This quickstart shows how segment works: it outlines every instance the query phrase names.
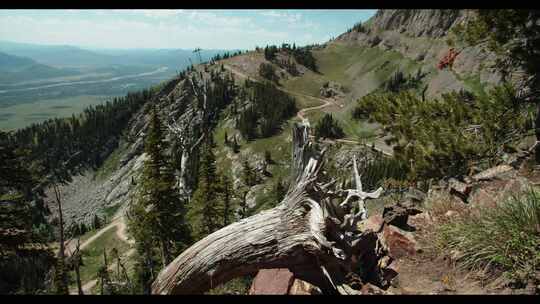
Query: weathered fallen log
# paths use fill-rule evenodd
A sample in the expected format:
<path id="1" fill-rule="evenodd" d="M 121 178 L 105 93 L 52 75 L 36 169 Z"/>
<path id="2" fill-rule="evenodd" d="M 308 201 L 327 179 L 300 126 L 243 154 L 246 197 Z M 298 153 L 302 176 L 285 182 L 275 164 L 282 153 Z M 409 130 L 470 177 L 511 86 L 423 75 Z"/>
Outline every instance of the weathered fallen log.
<path id="1" fill-rule="evenodd" d="M 353 175 L 357 189 L 341 189 L 335 185 L 335 180 L 330 180 L 321 173 L 324 157 L 324 150 L 319 151 L 309 139 L 309 124 L 295 124 L 293 131 L 293 175 L 296 181 L 290 188 L 282 202 L 274 208 L 260 213 L 225 227 L 207 236 L 183 252 L 160 273 L 152 285 L 152 294 L 195 294 L 202 293 L 233 278 L 252 273 L 264 268 L 289 268 L 296 277 L 319 287 L 324 293 L 338 293 L 353 294 L 357 292 L 344 284 L 346 275 L 350 269 L 352 255 L 357 255 L 366 243 L 372 244 L 376 234 L 358 232 L 357 221 L 367 218 L 367 212 L 364 206 L 364 198 L 378 198 L 382 189 L 372 193 L 363 192 L 359 174 L 354 160 Z"/>

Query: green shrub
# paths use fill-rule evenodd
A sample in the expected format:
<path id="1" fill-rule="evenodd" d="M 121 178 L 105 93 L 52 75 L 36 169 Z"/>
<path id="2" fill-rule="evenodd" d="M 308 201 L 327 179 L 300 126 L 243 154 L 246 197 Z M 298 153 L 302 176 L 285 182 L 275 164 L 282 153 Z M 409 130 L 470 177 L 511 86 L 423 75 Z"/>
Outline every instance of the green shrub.
<path id="1" fill-rule="evenodd" d="M 365 189 L 376 189 L 384 185 L 388 186 L 389 184 L 384 182 L 390 179 L 396 181 L 405 181 L 407 177 L 409 170 L 406 163 L 404 163 L 398 159 L 379 156 L 373 160 L 366 162 L 359 162 L 359 171 L 362 172 L 362 183 Z M 385 190 L 393 190 L 386 187 Z"/>
<path id="2" fill-rule="evenodd" d="M 274 82 L 278 80 L 278 79 L 275 73 L 275 69 L 273 65 L 272 64 L 262 63 L 261 63 L 259 67 L 259 75 L 264 78 L 270 81 Z"/>
<path id="3" fill-rule="evenodd" d="M 387 144 L 393 145 L 395 157 L 410 163 L 411 171 L 410 178 L 418 181 L 447 176 L 457 176 L 467 174 L 470 166 L 487 166 L 494 165 L 504 152 L 504 150 L 531 130 L 532 108 L 516 102 L 514 88 L 508 84 L 493 88 L 487 95 L 466 96 L 462 93 L 456 92 L 445 94 L 439 99 L 423 100 L 410 90 L 402 91 L 398 93 L 377 93 L 364 96 L 353 114 L 355 118 L 367 118 L 382 125 L 385 134 L 390 135 Z"/>
<path id="4" fill-rule="evenodd" d="M 246 108 L 237 116 L 236 127 L 245 139 L 250 140 L 260 137 L 264 138 L 269 137 L 277 133 L 280 129 L 283 122 L 298 112 L 294 98 L 286 93 L 276 88 L 276 86 L 270 82 L 267 81 L 263 83 L 249 83 L 248 94 L 253 103 Z"/>
<path id="5" fill-rule="evenodd" d="M 314 134 L 316 138 L 329 138 L 336 139 L 343 138 L 345 135 L 343 130 L 339 124 L 338 121 L 334 120 L 331 114 L 326 114 L 322 119 L 318 121 L 317 125 L 315 127 Z"/>
<path id="6" fill-rule="evenodd" d="M 456 260 L 460 267 L 471 270 L 485 270 L 494 278 L 504 274 L 519 283 L 526 283 L 540 268 L 540 194 L 532 190 L 524 194 L 498 203 L 495 208 L 473 209 L 468 212 L 462 213 L 459 217 L 437 226 L 438 244 L 447 253 L 454 251 L 459 253 Z"/>

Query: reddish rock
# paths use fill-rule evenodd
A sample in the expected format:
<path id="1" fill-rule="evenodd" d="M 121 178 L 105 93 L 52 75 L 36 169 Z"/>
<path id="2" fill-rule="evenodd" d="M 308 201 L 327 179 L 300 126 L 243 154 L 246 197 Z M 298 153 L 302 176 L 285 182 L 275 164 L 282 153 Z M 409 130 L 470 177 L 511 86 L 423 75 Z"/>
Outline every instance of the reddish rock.
<path id="1" fill-rule="evenodd" d="M 496 200 L 494 196 L 484 189 L 480 188 L 479 188 L 471 194 L 470 201 L 469 199 L 470 204 L 478 206 L 488 207 L 492 207 L 496 205 Z"/>
<path id="2" fill-rule="evenodd" d="M 376 233 L 378 233 L 381 229 L 384 223 L 383 217 L 379 214 L 376 214 L 371 216 L 367 219 L 359 223 L 359 229 L 362 231 L 370 230 Z"/>
<path id="3" fill-rule="evenodd" d="M 254 279 L 249 292 L 250 295 L 286 295 L 294 280 L 293 273 L 286 269 L 263 269 L 259 271 Z"/>
<path id="4" fill-rule="evenodd" d="M 412 234 L 412 233 L 404 231 L 394 226 L 389 225 L 385 225 L 383 229 L 382 235 L 384 243 L 388 250 L 389 256 L 395 259 L 408 255 L 414 255 L 417 250 L 417 243 Z"/>

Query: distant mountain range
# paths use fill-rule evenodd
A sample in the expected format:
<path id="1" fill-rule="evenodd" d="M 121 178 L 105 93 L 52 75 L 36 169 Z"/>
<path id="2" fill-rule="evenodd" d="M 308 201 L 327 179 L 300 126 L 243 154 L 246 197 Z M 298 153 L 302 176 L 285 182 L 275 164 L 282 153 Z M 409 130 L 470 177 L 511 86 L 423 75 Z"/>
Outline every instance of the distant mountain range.
<path id="1" fill-rule="evenodd" d="M 76 75 L 82 73 L 77 70 L 70 68 L 58 68 L 39 63 L 32 59 L 27 57 L 15 56 L 0 52 L 0 83 L 8 83 L 38 79 L 42 79 Z"/>
<path id="2" fill-rule="evenodd" d="M 185 67 L 190 64 L 190 59 L 195 63 L 199 62 L 198 55 L 191 50 L 187 49 L 85 49 L 73 46 L 65 45 L 45 45 L 0 41 L 0 52 L 16 56 L 27 57 L 39 63 L 58 68 L 76 68 L 80 69 L 101 67 L 113 65 L 137 65 L 166 66 L 172 69 L 177 69 Z M 238 50 L 202 50 L 200 53 L 202 61 L 206 61 L 217 54 L 228 52 L 234 52 Z"/>

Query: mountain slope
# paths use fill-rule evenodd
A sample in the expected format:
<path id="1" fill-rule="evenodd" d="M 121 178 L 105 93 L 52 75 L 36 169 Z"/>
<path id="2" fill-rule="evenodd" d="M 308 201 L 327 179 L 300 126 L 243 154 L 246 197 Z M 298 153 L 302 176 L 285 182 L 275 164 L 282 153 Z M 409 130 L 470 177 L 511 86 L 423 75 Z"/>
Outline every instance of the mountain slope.
<path id="1" fill-rule="evenodd" d="M 0 52 L 0 71 L 5 72 L 16 71 L 24 68 L 29 66 L 37 64 L 34 60 L 25 57 L 15 56 Z"/>
<path id="2" fill-rule="evenodd" d="M 312 109 L 300 113 L 314 123 L 325 113 L 331 113 L 342 123 L 347 137 L 341 144 L 355 146 L 359 135 L 376 130 L 376 126 L 352 121 L 351 112 L 358 98 L 376 89 L 398 70 L 407 73 L 416 72 L 419 68 L 428 73 L 424 81 L 428 86 L 428 93 L 435 96 L 448 91 L 463 88 L 471 89 L 475 83 L 465 76 L 478 72 L 479 63 L 483 57 L 473 48 L 465 48 L 456 60 L 454 71 L 438 71 L 435 66 L 440 56 L 448 50 L 445 40 L 449 28 L 463 17 L 463 12 L 445 14 L 423 10 L 413 12 L 382 10 L 366 23 L 366 32 L 348 32 L 322 46 L 311 48 L 320 72 L 314 72 L 300 65 L 300 75 L 292 76 L 276 64 L 265 59 L 262 52 L 252 51 L 219 62 L 215 65 L 196 66 L 196 70 L 188 75 L 206 75 L 209 80 L 211 71 L 219 71 L 221 63 L 235 79 L 236 85 L 242 85 L 246 78 L 261 81 L 258 71 L 260 63 L 273 64 L 280 76 L 279 89 L 295 97 L 299 109 Z M 267 149 L 283 166 L 275 166 L 275 176 L 264 179 L 263 184 L 254 187 L 251 196 L 252 206 L 264 207 L 265 203 L 255 204 L 257 193 L 270 193 L 272 184 L 280 177 L 286 178 L 290 139 L 290 126 L 293 121 L 300 121 L 299 117 L 291 118 L 283 127 L 281 132 L 271 137 L 249 141 L 239 140 L 243 151 L 238 155 L 234 155 L 223 144 L 225 132 L 228 136 L 239 135 L 234 126 L 234 119 L 223 117 L 219 122 L 214 132 L 217 145 L 218 164 L 233 170 L 236 181 L 241 174 L 240 165 L 242 159 L 248 157 L 254 164 L 260 161 Z M 173 122 L 183 113 L 185 121 L 192 121 L 193 110 L 180 110 L 188 105 L 185 101 L 194 97 L 187 81 L 172 82 L 168 89 L 162 92 L 159 104 L 165 108 L 174 107 L 170 110 L 163 110 L 162 114 Z M 142 112 L 131 119 L 134 127 L 129 130 L 131 140 L 123 148 L 125 158 L 112 174 L 122 171 L 114 183 L 128 188 L 129 183 L 123 180 L 122 175 L 131 177 L 134 172 L 127 174 L 123 164 L 129 164 L 133 157 L 140 154 L 146 119 Z M 342 95 L 328 98 L 321 96 L 321 87 L 327 82 L 334 82 L 342 86 Z M 114 200 L 116 204 L 125 201 L 126 190 L 121 190 Z M 498 78 L 493 75 L 485 81 L 497 84 Z M 90 219 L 93 212 L 87 209 L 85 219 Z M 381 145 L 383 152 L 388 148 Z M 198 127 L 191 126 L 192 131 Z"/>
<path id="3" fill-rule="evenodd" d="M 55 45 L 44 45 L 23 43 L 19 43 L 4 41 L 0 41 L 0 51 L 10 54 L 32 58 L 34 60 L 42 64 L 58 67 L 71 67 L 100 66 L 104 66 L 111 63 L 115 57 L 108 55 L 101 54 L 71 46 Z"/>
<path id="4" fill-rule="evenodd" d="M 339 141 L 328 141 L 323 143 L 330 147 L 328 154 L 331 164 L 340 170 L 350 165 L 351 155 L 365 156 L 370 154 L 360 143 L 360 137 L 368 133 L 377 132 L 378 126 L 352 120 L 351 113 L 357 99 L 377 89 L 398 71 L 410 74 L 419 71 L 427 74 L 422 80 L 422 85 L 427 87 L 427 98 L 439 96 L 443 93 L 463 89 L 480 93 L 486 88 L 500 82 L 500 74 L 487 67 L 494 55 L 483 53 L 476 47 L 462 47 L 452 69 L 438 70 L 436 65 L 451 47 L 447 43 L 452 27 L 467 18 L 469 12 L 452 10 L 382 10 L 364 24 L 363 29 L 349 31 L 322 46 L 314 47 L 311 51 L 316 60 L 318 73 L 299 65 L 300 73 L 295 77 L 274 62 L 266 60 L 262 51 L 253 51 L 218 62 L 214 65 L 199 65 L 183 79 L 172 80 L 153 101 L 169 127 L 167 134 L 170 141 L 185 140 L 178 149 L 182 152 L 199 138 L 204 117 L 198 108 L 193 82 L 200 84 L 207 80 L 210 85 L 216 80 L 215 72 L 222 77 L 234 77 L 234 88 L 243 87 L 247 78 L 258 82 L 263 80 L 259 73 L 259 66 L 263 63 L 272 65 L 279 75 L 278 88 L 296 98 L 299 114 L 283 123 L 280 132 L 272 136 L 250 140 L 243 139 L 235 126 L 235 118 L 229 106 L 215 111 L 217 123 L 212 132 L 216 146 L 217 168 L 231 173 L 235 191 L 240 193 L 242 185 L 242 163 L 245 159 L 263 176 L 256 185 L 248 187 L 245 197 L 250 212 L 255 213 L 275 205 L 274 187 L 279 179 L 288 179 L 290 168 L 291 124 L 307 117 L 313 125 L 325 113 L 332 113 L 343 126 L 347 137 Z M 136 180 L 143 160 L 142 143 L 148 122 L 146 110 L 141 110 L 131 121 L 126 131 L 125 142 L 114 156 L 116 162 L 102 181 L 93 180 L 100 185 L 98 190 L 90 189 L 85 193 L 78 192 L 77 198 L 67 197 L 66 216 L 70 222 L 87 221 L 107 207 L 118 205 L 126 208 L 136 190 Z M 235 153 L 225 142 L 226 136 L 238 138 L 241 152 Z M 329 82 L 339 93 L 329 96 L 323 94 L 323 87 Z M 384 146 L 383 139 L 373 140 L 373 147 L 391 151 L 391 147 Z M 235 97 L 237 102 L 244 108 L 252 104 L 250 98 Z M 272 157 L 273 163 L 266 162 L 265 157 L 267 151 Z M 373 206 L 373 212 L 385 206 Z M 343 171 L 336 170 L 338 177 Z M 174 132 L 170 125 L 177 126 Z M 371 147 L 370 141 L 364 143 Z M 67 185 L 72 188 L 78 185 Z"/>
<path id="5" fill-rule="evenodd" d="M 21 81 L 67 76 L 76 75 L 81 73 L 73 69 L 64 69 L 56 68 L 39 63 L 32 59 L 25 57 L 15 56 L 0 52 L 0 84 L 15 83 Z"/>

